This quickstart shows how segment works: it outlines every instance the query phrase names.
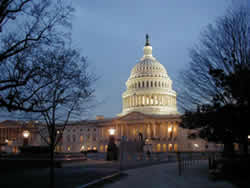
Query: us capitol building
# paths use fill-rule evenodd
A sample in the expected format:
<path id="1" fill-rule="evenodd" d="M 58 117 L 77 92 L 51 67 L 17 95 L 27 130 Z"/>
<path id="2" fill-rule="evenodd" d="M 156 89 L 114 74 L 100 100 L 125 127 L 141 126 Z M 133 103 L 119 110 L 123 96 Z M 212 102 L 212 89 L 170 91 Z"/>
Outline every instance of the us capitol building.
<path id="1" fill-rule="evenodd" d="M 128 141 L 135 141 L 141 138 L 145 139 L 145 143 L 150 145 L 153 152 L 157 152 L 195 150 L 204 151 L 207 144 L 204 140 L 200 139 L 190 140 L 188 137 L 190 131 L 182 128 L 178 126 L 180 122 L 180 114 L 178 113 L 176 99 L 176 93 L 172 87 L 172 81 L 168 75 L 166 70 L 162 64 L 152 55 L 152 46 L 150 45 L 149 36 L 146 34 L 146 42 L 143 51 L 144 52 L 143 56 L 138 63 L 134 66 L 126 83 L 126 90 L 122 95 L 123 108 L 121 113 L 117 117 L 111 118 L 105 118 L 102 116 L 97 116 L 95 120 L 84 121 L 72 124 L 66 127 L 64 134 L 62 146 L 58 146 L 58 150 L 74 152 L 78 152 L 81 150 L 95 149 L 101 152 L 105 152 L 107 148 L 109 139 L 109 129 L 115 129 L 115 138 L 118 144 L 118 146 L 122 138 Z"/>
<path id="2" fill-rule="evenodd" d="M 110 130 L 113 129 L 115 139 L 118 146 L 122 139 L 126 141 L 135 141 L 139 139 L 143 139 L 146 145 L 149 145 L 152 152 L 193 151 L 205 151 L 208 147 L 208 143 L 200 138 L 193 139 L 189 139 L 190 130 L 179 127 L 180 119 L 180 114 L 178 113 L 176 99 L 177 95 L 172 86 L 172 81 L 168 75 L 165 68 L 152 54 L 152 47 L 150 44 L 148 35 L 146 35 L 146 42 L 143 51 L 143 56 L 138 63 L 134 66 L 126 83 L 126 90 L 122 95 L 123 108 L 121 113 L 117 117 L 109 118 L 105 118 L 97 115 L 96 120 L 88 120 L 77 122 L 73 122 L 65 128 L 62 139 L 56 149 L 59 152 L 79 152 L 82 150 L 97 150 L 100 152 L 106 152 L 109 140 Z M 39 135 L 33 134 L 29 141 L 29 145 L 39 145 L 44 144 Z M 0 126 L 0 140 L 5 138 L 3 133 L 3 123 Z"/>

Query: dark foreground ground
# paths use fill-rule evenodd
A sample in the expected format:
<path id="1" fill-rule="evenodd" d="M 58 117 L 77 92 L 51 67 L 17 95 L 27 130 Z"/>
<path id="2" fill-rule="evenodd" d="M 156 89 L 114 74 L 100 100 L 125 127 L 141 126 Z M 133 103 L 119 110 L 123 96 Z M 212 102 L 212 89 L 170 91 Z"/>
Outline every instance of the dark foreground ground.
<path id="1" fill-rule="evenodd" d="M 109 162 L 102 160 L 97 160 L 89 159 L 87 160 L 74 162 L 72 163 L 66 163 L 62 165 L 62 168 L 56 168 L 55 171 L 55 187 L 62 188 L 75 188 L 81 185 L 86 184 L 92 181 L 100 178 L 106 176 L 113 174 L 119 171 L 120 167 L 120 162 Z M 1 171 L 0 174 L 0 188 L 18 188 L 22 187 L 29 188 L 45 188 L 49 187 L 49 168 L 41 168 L 39 169 L 24 169 Z M 161 160 L 157 161 L 132 161 L 128 162 L 122 166 L 124 170 L 128 169 L 132 169 L 164 163 L 170 162 L 172 161 Z"/>

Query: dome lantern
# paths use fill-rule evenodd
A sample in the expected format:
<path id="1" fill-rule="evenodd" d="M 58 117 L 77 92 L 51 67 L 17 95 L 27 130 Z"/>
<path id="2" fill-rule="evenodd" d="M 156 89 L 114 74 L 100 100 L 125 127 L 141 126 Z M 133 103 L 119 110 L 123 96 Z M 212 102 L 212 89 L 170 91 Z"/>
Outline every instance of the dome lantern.
<path id="1" fill-rule="evenodd" d="M 150 35 L 146 34 L 146 42 L 144 48 L 144 54 L 143 58 L 148 57 L 152 57 L 152 46 L 150 44 L 149 40 L 149 36 Z"/>

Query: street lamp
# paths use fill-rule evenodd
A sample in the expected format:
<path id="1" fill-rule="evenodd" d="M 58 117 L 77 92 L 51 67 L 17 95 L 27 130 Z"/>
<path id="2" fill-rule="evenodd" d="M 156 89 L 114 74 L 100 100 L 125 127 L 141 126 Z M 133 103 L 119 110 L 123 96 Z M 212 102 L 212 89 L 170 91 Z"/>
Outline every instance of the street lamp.
<path id="1" fill-rule="evenodd" d="M 115 143 L 115 136 L 114 138 L 115 132 L 116 130 L 114 128 L 110 128 L 108 131 L 110 136 L 109 139 L 109 141 L 107 151 L 107 160 L 117 160 L 118 151 L 117 147 Z"/>
<path id="2" fill-rule="evenodd" d="M 114 128 L 110 128 L 109 131 L 110 136 L 114 136 L 115 134 L 115 129 Z"/>
<path id="3" fill-rule="evenodd" d="M 23 133 L 23 139 L 24 137 L 23 144 L 24 146 L 28 145 L 28 139 L 30 135 L 30 132 L 28 130 L 24 130 Z"/>

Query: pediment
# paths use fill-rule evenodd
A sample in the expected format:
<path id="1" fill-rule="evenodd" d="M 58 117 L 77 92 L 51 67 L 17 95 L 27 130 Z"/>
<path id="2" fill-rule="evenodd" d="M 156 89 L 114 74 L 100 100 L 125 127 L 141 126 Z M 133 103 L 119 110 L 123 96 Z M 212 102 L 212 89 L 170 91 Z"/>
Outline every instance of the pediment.
<path id="1" fill-rule="evenodd" d="M 143 120 L 147 118 L 148 117 L 144 114 L 139 112 L 130 112 L 132 113 L 126 114 L 126 115 L 119 118 L 119 120 L 129 121 L 138 120 Z"/>

